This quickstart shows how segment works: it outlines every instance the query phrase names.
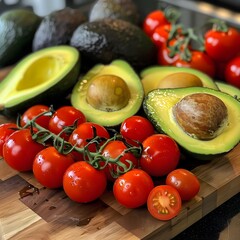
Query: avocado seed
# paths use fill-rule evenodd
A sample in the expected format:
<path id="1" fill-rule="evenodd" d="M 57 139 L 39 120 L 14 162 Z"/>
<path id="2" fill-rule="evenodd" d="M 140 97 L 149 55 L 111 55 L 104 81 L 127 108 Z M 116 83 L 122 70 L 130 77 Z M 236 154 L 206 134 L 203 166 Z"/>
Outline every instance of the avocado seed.
<path id="1" fill-rule="evenodd" d="M 130 92 L 128 86 L 124 80 L 118 76 L 112 75 L 100 75 L 91 80 L 91 82 L 87 91 L 87 95 L 86 98 L 88 103 L 93 107 L 99 110 L 104 111 L 110 112 L 113 111 L 117 111 L 123 108 L 128 104 L 130 97 Z"/>
<path id="2" fill-rule="evenodd" d="M 192 94 L 185 97 L 174 106 L 173 111 L 174 116 L 177 122 L 181 128 L 191 136 L 201 140 L 209 140 L 214 138 L 220 133 L 223 126 L 228 116 L 227 108 L 221 99 L 220 99 L 215 96 L 209 94 L 201 93 L 195 93 L 197 94 Z"/>
<path id="3" fill-rule="evenodd" d="M 202 87 L 203 85 L 201 79 L 197 76 L 193 74 L 185 72 L 177 72 L 179 73 L 175 73 L 168 75 L 160 81 L 157 87 L 160 88 L 175 88 L 192 87 Z"/>

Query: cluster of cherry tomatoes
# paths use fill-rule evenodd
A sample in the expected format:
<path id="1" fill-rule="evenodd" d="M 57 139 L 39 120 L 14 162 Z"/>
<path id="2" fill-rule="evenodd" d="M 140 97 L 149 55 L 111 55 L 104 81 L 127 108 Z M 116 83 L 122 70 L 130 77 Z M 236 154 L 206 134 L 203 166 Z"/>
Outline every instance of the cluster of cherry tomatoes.
<path id="1" fill-rule="evenodd" d="M 147 118 L 140 116 L 133 116 L 126 119 L 118 128 L 121 138 L 115 138 L 110 129 L 95 123 L 88 122 L 82 112 L 71 106 L 63 106 L 54 111 L 49 111 L 49 107 L 44 105 L 35 105 L 24 112 L 17 123 L 5 123 L 0 125 L 0 154 L 9 166 L 18 171 L 32 171 L 37 181 L 44 186 L 50 188 L 63 188 L 67 196 L 74 201 L 81 203 L 85 203 L 93 201 L 100 197 L 106 191 L 107 183 L 112 182 L 114 196 L 119 203 L 128 208 L 135 208 L 146 205 L 153 216 L 161 220 L 168 220 L 177 215 L 181 209 L 182 201 L 190 200 L 199 192 L 200 184 L 196 176 L 188 170 L 178 168 L 180 157 L 180 150 L 175 141 L 167 135 L 156 133 L 152 124 Z M 159 185 L 155 183 L 157 178 L 165 178 L 165 183 Z M 67 145 L 72 151 L 60 151 L 62 146 L 65 150 Z M 97 137 L 100 142 L 94 141 Z M 66 132 L 65 129 L 72 129 Z"/>
<path id="2" fill-rule="evenodd" d="M 230 84 L 240 88 L 240 31 L 235 27 L 230 27 L 224 22 L 218 19 L 212 19 L 208 21 L 211 23 L 211 28 L 198 33 L 191 28 L 185 29 L 181 24 L 177 24 L 177 18 L 172 18 L 172 14 L 168 14 L 167 8 L 164 10 L 156 10 L 151 12 L 144 18 L 143 29 L 145 32 L 152 40 L 158 49 L 158 64 L 163 65 L 182 67 L 191 67 L 199 70 L 218 80 L 224 80 Z"/>

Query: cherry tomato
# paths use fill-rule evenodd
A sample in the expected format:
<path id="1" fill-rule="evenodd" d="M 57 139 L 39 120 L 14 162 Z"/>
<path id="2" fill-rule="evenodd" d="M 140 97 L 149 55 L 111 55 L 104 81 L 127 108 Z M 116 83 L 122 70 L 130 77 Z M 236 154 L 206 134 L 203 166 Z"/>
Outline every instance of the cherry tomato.
<path id="1" fill-rule="evenodd" d="M 105 191 L 107 185 L 107 181 L 105 173 L 96 169 L 88 163 L 84 161 L 79 161 L 71 165 L 66 171 L 63 178 L 63 187 L 65 192 L 68 197 L 74 201 L 81 203 L 85 203 L 93 201 L 100 197 Z"/>
<path id="2" fill-rule="evenodd" d="M 217 61 L 228 61 L 238 54 L 240 50 L 240 44 L 239 46 L 240 38 L 240 34 L 237 30 L 237 29 L 229 27 L 227 32 L 219 31 L 212 29 L 206 32 L 204 37 L 205 39 L 205 50 L 208 55 L 213 59 Z"/>
<path id="3" fill-rule="evenodd" d="M 191 200 L 192 198 L 196 196 L 200 189 L 200 183 L 197 177 L 191 172 L 185 169 L 176 169 L 169 173 L 166 178 L 166 184 L 176 188 L 180 195 L 182 200 L 185 201 Z"/>
<path id="4" fill-rule="evenodd" d="M 225 78 L 228 83 L 235 86 L 236 87 L 240 88 L 240 56 L 233 58 L 227 65 L 225 71 Z"/>
<path id="5" fill-rule="evenodd" d="M 41 151 L 45 147 L 41 144 L 36 142 L 32 139 L 32 137 L 30 129 L 20 129 L 11 134 L 3 146 L 3 155 L 4 159 L 9 166 L 18 171 L 28 171 L 32 170 L 33 164 L 34 159 L 37 153 Z"/>
<path id="6" fill-rule="evenodd" d="M 21 126 L 24 127 L 28 121 L 33 119 L 35 117 L 44 112 L 48 112 L 49 111 L 49 107 L 45 105 L 34 105 L 26 110 L 22 115 L 20 123 Z M 44 115 L 40 117 L 35 121 L 36 123 L 44 128 L 48 129 L 48 127 L 51 116 L 44 116 Z"/>
<path id="7" fill-rule="evenodd" d="M 136 116 L 136 115 L 128 118 L 123 121 L 120 127 L 120 132 L 122 136 L 126 139 L 137 141 L 142 143 L 145 139 L 153 134 L 154 134 L 154 128 L 151 122 L 146 118 L 141 116 Z"/>
<path id="8" fill-rule="evenodd" d="M 151 38 L 154 44 L 159 48 L 160 48 L 164 45 L 163 44 L 167 42 L 169 35 L 170 30 L 171 32 L 171 24 L 163 24 L 165 25 L 161 25 L 155 28 L 155 30 L 154 30 L 152 35 Z"/>
<path id="9" fill-rule="evenodd" d="M 72 133 L 69 138 L 69 142 L 79 148 L 82 148 L 88 144 L 88 140 L 93 138 L 96 137 L 95 134 L 100 137 L 108 139 L 110 137 L 108 132 L 106 128 L 98 124 L 90 122 L 85 122 L 81 124 L 72 132 Z M 80 161 L 80 160 L 84 160 L 84 155 L 81 153 L 79 153 L 74 151 L 72 152 L 75 157 L 75 160 Z M 98 147 L 99 147 L 98 144 L 92 144 L 94 143 L 90 144 L 89 143 L 88 150 L 91 152 L 96 152 Z"/>
<path id="10" fill-rule="evenodd" d="M 0 125 L 0 157 L 4 156 L 3 155 L 3 146 L 5 142 L 6 142 L 10 135 L 18 129 L 17 125 L 14 123 L 5 123 Z"/>
<path id="11" fill-rule="evenodd" d="M 137 167 L 138 165 L 138 161 L 134 154 L 130 152 L 123 153 L 127 148 L 125 144 L 121 141 L 117 140 L 113 141 L 110 141 L 103 150 L 102 155 L 107 158 L 112 158 L 114 159 L 122 155 L 119 159 L 119 161 L 126 165 L 126 167 L 129 167 L 130 165 L 127 161 L 127 160 L 132 162 L 133 163 L 133 167 Z M 111 172 L 112 172 L 116 174 L 117 169 L 117 165 L 113 163 L 109 163 L 104 170 L 107 176 L 108 180 L 113 181 L 115 180 L 113 176 L 112 178 Z M 122 171 L 123 171 L 123 168 L 122 167 L 118 168 Z"/>
<path id="12" fill-rule="evenodd" d="M 146 204 L 148 196 L 150 192 L 154 187 L 154 184 L 152 178 L 144 171 L 140 169 L 133 169 L 124 174 L 116 179 L 113 186 L 113 193 L 117 201 L 122 205 L 128 208 L 136 208 Z"/>
<path id="13" fill-rule="evenodd" d="M 167 185 L 160 185 L 153 188 L 148 197 L 147 204 L 148 210 L 153 217 L 159 220 L 169 220 L 173 218 L 178 215 L 181 210 L 182 203 L 181 198 L 177 190 L 171 186 Z"/>
<path id="14" fill-rule="evenodd" d="M 140 160 L 140 167 L 150 175 L 155 177 L 167 175 L 167 174 L 175 169 L 176 169 L 180 159 L 180 151 L 178 146 L 174 140 L 168 136 L 163 134 L 154 134 L 143 141 L 143 149 L 142 154 Z"/>
<path id="15" fill-rule="evenodd" d="M 143 29 L 145 33 L 149 36 L 151 36 L 156 27 L 157 27 L 164 24 L 168 24 L 169 22 L 165 16 L 164 12 L 160 10 L 155 10 L 151 12 L 145 17 L 143 24 Z"/>
<path id="16" fill-rule="evenodd" d="M 80 123 L 86 122 L 86 118 L 84 114 L 79 110 L 71 106 L 63 106 L 56 110 L 56 111 L 51 118 L 49 122 L 49 130 L 54 133 L 57 134 L 59 134 L 63 129 L 65 127 L 73 125 L 75 121 L 77 121 L 77 125 L 82 124 Z M 69 137 L 67 133 L 64 133 L 60 136 L 63 137 L 66 141 Z"/>
<path id="17" fill-rule="evenodd" d="M 33 172 L 35 177 L 38 181 L 41 184 L 45 187 L 52 188 L 59 188 L 63 186 L 63 176 L 66 170 L 70 165 L 74 163 L 73 157 L 70 154 L 66 155 L 60 154 L 55 147 L 51 146 L 44 149 L 37 154 L 34 160 L 33 165 Z"/>

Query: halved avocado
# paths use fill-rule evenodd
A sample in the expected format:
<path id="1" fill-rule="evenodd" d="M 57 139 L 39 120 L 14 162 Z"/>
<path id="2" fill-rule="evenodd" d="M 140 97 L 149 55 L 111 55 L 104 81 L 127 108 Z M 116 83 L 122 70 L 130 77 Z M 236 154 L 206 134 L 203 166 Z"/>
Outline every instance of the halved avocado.
<path id="1" fill-rule="evenodd" d="M 141 71 L 140 76 L 144 89 L 145 94 L 154 89 L 157 89 L 160 82 L 165 78 L 171 74 L 180 73 L 186 73 L 191 74 L 196 76 L 201 80 L 203 88 L 204 87 L 206 87 L 218 90 L 218 88 L 213 79 L 204 73 L 195 69 L 185 67 L 165 66 L 153 66 L 151 67 L 145 68 L 145 69 Z M 179 81 L 181 80 L 180 78 Z"/>
<path id="2" fill-rule="evenodd" d="M 220 91 L 227 93 L 235 98 L 240 100 L 240 89 L 239 89 L 236 87 L 232 85 L 225 83 L 226 82 L 215 81 L 215 82 L 218 87 Z"/>
<path id="3" fill-rule="evenodd" d="M 226 153 L 239 143 L 240 139 L 240 103 L 235 99 L 229 95 L 220 91 L 208 88 L 198 87 L 190 87 L 188 88 L 164 89 L 155 89 L 148 93 L 143 102 L 143 108 L 147 116 L 151 121 L 159 132 L 164 132 L 175 140 L 187 153 L 191 153 L 196 158 L 206 160 L 210 160 L 219 155 L 220 154 Z M 195 134 L 189 134 L 190 131 L 185 130 L 190 126 L 189 122 L 197 120 L 193 118 L 200 116 L 203 113 L 209 122 L 208 118 L 211 114 L 213 123 L 219 117 L 216 113 L 210 111 L 218 111 L 219 107 L 223 109 L 219 113 L 224 117 L 224 121 L 215 123 L 216 127 L 218 128 L 211 138 L 200 138 L 195 136 Z M 196 96 L 201 96 L 208 97 L 205 102 L 194 101 L 192 106 L 201 108 L 201 104 L 205 104 L 201 110 L 203 112 L 196 112 L 195 116 L 189 117 L 191 114 L 187 111 L 189 108 L 183 100 L 190 96 L 194 96 L 193 94 L 197 94 Z M 176 110 L 179 103 L 183 110 L 185 106 L 186 115 L 181 115 L 182 120 L 190 119 L 188 120 L 181 123 L 178 120 L 179 115 L 176 114 Z M 218 101 L 219 106 L 211 106 L 209 99 L 213 99 Z M 204 127 L 206 128 L 206 122 L 203 122 Z M 211 125 L 211 121 L 207 126 Z M 184 124 L 186 128 L 182 128 Z M 203 127 L 202 130 L 206 130 Z"/>
<path id="4" fill-rule="evenodd" d="M 19 62 L 3 80 L 0 84 L 0 109 L 7 114 L 13 114 L 38 103 L 42 103 L 54 101 L 55 102 L 64 98 L 66 93 L 72 88 L 78 79 L 80 66 L 79 53 L 76 49 L 70 46 L 57 46 L 43 49 L 30 54 Z"/>
<path id="5" fill-rule="evenodd" d="M 142 84 L 140 78 L 129 64 L 123 60 L 115 60 L 108 65 L 98 64 L 88 71 L 85 76 L 81 77 L 73 89 L 71 97 L 71 101 L 72 105 L 84 113 L 88 121 L 94 122 L 106 126 L 117 126 L 125 119 L 136 113 L 142 105 L 144 93 Z M 96 95 L 95 93 L 100 93 Z"/>

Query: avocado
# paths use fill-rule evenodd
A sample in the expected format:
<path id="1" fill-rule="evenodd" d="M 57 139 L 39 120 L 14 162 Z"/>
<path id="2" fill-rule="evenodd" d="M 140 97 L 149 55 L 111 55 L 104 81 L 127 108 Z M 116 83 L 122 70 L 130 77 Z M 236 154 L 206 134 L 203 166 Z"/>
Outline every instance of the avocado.
<path id="1" fill-rule="evenodd" d="M 236 87 L 225 82 L 215 81 L 215 82 L 218 87 L 220 91 L 227 93 L 240 101 L 240 89 Z"/>
<path id="2" fill-rule="evenodd" d="M 202 82 L 202 86 L 218 90 L 218 88 L 216 84 L 213 79 L 204 73 L 195 69 L 191 68 L 184 67 L 166 66 L 151 66 L 144 69 L 140 72 L 140 78 L 141 78 L 145 93 L 146 94 L 150 91 L 154 89 L 159 88 L 160 85 L 162 80 L 171 74 L 182 73 L 186 73 L 194 75 L 198 77 Z M 185 80 L 180 78 L 179 82 Z"/>
<path id="3" fill-rule="evenodd" d="M 39 104 L 57 102 L 65 97 L 66 93 L 71 89 L 76 82 L 79 76 L 80 60 L 79 52 L 75 48 L 68 46 L 56 46 L 43 49 L 30 54 L 17 63 L 11 71 L 0 83 L 0 108 L 3 114 L 9 115 L 13 115 L 35 104 Z"/>
<path id="4" fill-rule="evenodd" d="M 1 67 L 10 65 L 14 64 L 18 61 L 23 57 L 32 51 L 32 43 L 35 32 L 41 22 L 41 18 L 35 14 L 35 13 L 28 9 L 12 9 L 5 12 L 0 15 L 0 65 Z"/>
<path id="5" fill-rule="evenodd" d="M 43 18 L 34 36 L 33 41 L 33 52 L 47 47 L 61 45 L 68 45 L 71 37 L 75 29 L 82 23 L 87 21 L 87 17 L 82 13 L 82 10 L 78 9 L 73 9 L 69 7 L 60 10 L 54 11 L 44 17 Z"/>
<path id="6" fill-rule="evenodd" d="M 74 87 L 71 96 L 71 105 L 82 111 L 86 117 L 88 121 L 97 123 L 107 127 L 119 125 L 123 120 L 137 113 L 142 105 L 144 91 L 139 77 L 130 65 L 126 61 L 120 60 L 115 60 L 108 65 L 100 64 L 96 65 L 86 73 L 86 75 L 82 76 Z"/>
<path id="7" fill-rule="evenodd" d="M 70 42 L 70 45 L 77 48 L 80 52 L 82 57 L 82 62 L 86 64 L 86 68 L 90 69 L 90 68 L 99 63 L 108 64 L 117 59 L 121 59 L 127 61 L 134 69 L 139 70 L 153 64 L 156 60 L 156 48 L 151 40 L 147 36 L 140 27 L 123 20 L 117 19 L 103 19 L 98 21 L 82 23 L 74 32 Z"/>
<path id="8" fill-rule="evenodd" d="M 139 13 L 138 8 L 135 3 L 131 0 L 96 0 L 94 4 L 90 10 L 89 15 L 89 20 L 90 22 L 106 18 L 116 19 L 120 19 L 131 22 L 132 23 L 138 25 L 140 24 L 140 17 Z"/>
<path id="9" fill-rule="evenodd" d="M 212 160 L 220 155 L 228 152 L 236 146 L 240 140 L 240 103 L 228 94 L 221 92 L 222 91 L 201 87 L 187 87 L 189 88 L 161 89 L 155 89 L 148 93 L 143 102 L 143 109 L 147 116 L 154 125 L 157 131 L 165 133 L 171 137 L 181 146 L 185 153 L 189 154 L 197 159 L 204 160 Z"/>

